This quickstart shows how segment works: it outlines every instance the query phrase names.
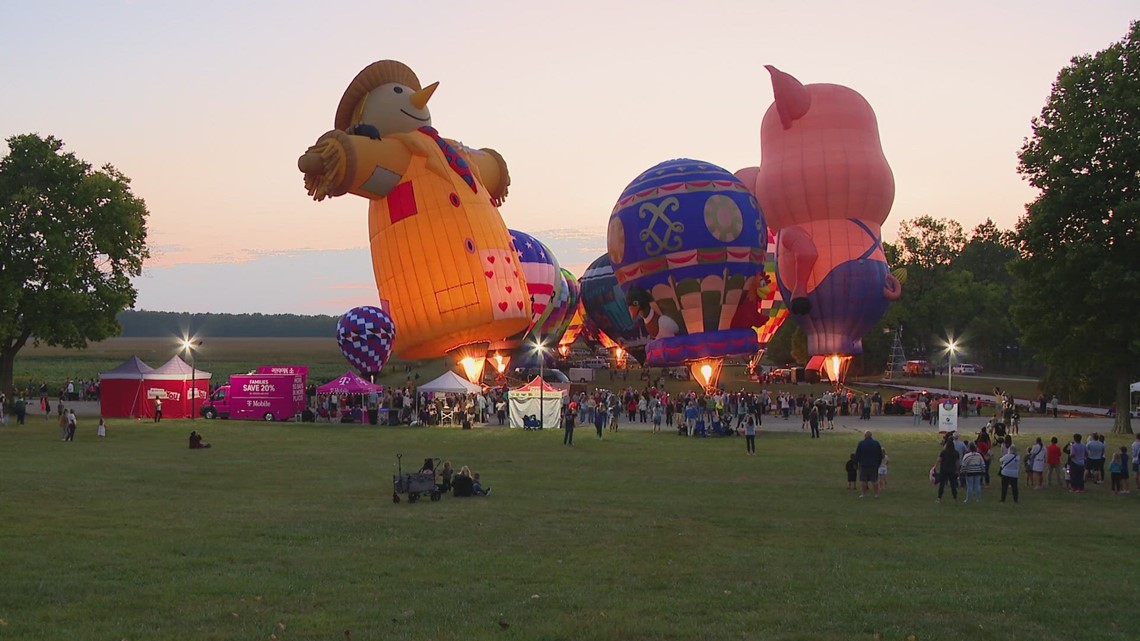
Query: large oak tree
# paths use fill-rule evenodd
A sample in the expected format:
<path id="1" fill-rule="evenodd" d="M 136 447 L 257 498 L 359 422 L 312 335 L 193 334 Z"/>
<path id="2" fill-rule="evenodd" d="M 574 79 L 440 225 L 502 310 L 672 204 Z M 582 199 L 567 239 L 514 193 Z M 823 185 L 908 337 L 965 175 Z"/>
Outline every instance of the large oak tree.
<path id="1" fill-rule="evenodd" d="M 1025 343 L 1034 347 L 1052 370 L 1088 375 L 1097 371 L 1109 371 L 1114 381 L 1116 406 L 1121 411 L 1130 407 L 1129 384 L 1140 370 L 1140 22 L 1134 22 L 1123 40 L 1094 55 L 1077 56 L 1061 70 L 1041 115 L 1032 121 L 1033 133 L 1021 148 L 1019 171 L 1040 193 L 1017 224 L 1019 257 L 1011 267 L 1018 280 L 1014 313 Z M 1118 412 L 1114 432 L 1132 433 L 1128 411 Z"/>
<path id="2" fill-rule="evenodd" d="M 0 389 L 12 391 L 14 357 L 29 341 L 76 349 L 119 333 L 116 314 L 134 304 L 137 293 L 129 278 L 139 275 L 148 252 L 146 245 L 148 211 L 143 201 L 131 193 L 128 178 L 109 165 L 97 170 L 64 149 L 59 139 L 29 134 L 7 138 L 8 155 L 0 159 Z"/>

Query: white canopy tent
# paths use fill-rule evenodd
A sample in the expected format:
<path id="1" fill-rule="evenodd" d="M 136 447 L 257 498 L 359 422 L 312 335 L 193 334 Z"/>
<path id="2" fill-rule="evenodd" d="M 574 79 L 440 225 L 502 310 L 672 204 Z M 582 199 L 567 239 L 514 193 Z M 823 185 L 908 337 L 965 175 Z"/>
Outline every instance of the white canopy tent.
<path id="1" fill-rule="evenodd" d="M 536 376 L 531 382 L 508 392 L 508 402 L 510 427 L 527 427 L 526 418 L 536 419 L 540 421 L 539 427 L 555 428 L 559 427 L 564 391 L 553 386 Z"/>
<path id="2" fill-rule="evenodd" d="M 479 385 L 472 383 L 451 371 L 448 371 L 439 377 L 423 385 L 418 386 L 417 393 L 478 393 L 483 390 Z"/>
<path id="3" fill-rule="evenodd" d="M 1136 382 L 1130 385 L 1130 391 L 1133 392 L 1140 392 L 1140 382 Z"/>

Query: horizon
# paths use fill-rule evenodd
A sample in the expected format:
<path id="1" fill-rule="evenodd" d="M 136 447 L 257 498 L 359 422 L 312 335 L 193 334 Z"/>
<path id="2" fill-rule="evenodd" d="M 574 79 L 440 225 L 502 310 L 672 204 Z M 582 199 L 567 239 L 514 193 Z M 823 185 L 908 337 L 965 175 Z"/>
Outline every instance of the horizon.
<path id="1" fill-rule="evenodd" d="M 136 309 L 174 312 L 339 314 L 377 299 L 367 245 L 366 201 L 350 195 L 315 204 L 305 193 L 295 160 L 328 128 L 345 85 L 367 64 L 386 57 L 408 63 L 424 83 L 441 82 L 431 102 L 433 125 L 445 136 L 502 152 L 511 171 L 511 195 L 500 210 L 508 228 L 527 232 L 548 244 L 561 263 L 577 275 L 604 250 L 608 214 L 627 183 L 647 168 L 670 158 L 696 158 L 733 171 L 760 163 L 759 126 L 773 96 L 764 64 L 773 64 L 803 82 L 845 84 L 864 96 L 876 112 L 884 151 L 895 176 L 896 198 L 882 235 L 893 242 L 900 222 L 923 215 L 958 220 L 967 232 L 988 218 L 1011 230 L 1036 192 L 1017 175 L 1017 155 L 1059 72 L 1072 58 L 1101 50 L 1123 37 L 1135 15 L 1135 3 L 1106 1 L 1089 8 L 1055 0 L 925 6 L 895 0 L 868 6 L 826 1 L 790 6 L 723 0 L 703 4 L 627 2 L 548 6 L 522 2 L 384 7 L 380 20 L 344 20 L 340 16 L 371 15 L 377 6 L 355 1 L 334 12 L 308 3 L 261 1 L 236 6 L 207 1 L 190 14 L 162 2 L 8 4 L 0 8 L 9 36 L 0 46 L 0 68 L 7 90 L 0 106 L 0 138 L 32 132 L 59 137 L 70 151 L 94 166 L 110 163 L 131 179 L 133 192 L 147 202 L 150 258 L 138 280 Z M 337 39 L 320 45 L 314 37 L 335 20 Z"/>

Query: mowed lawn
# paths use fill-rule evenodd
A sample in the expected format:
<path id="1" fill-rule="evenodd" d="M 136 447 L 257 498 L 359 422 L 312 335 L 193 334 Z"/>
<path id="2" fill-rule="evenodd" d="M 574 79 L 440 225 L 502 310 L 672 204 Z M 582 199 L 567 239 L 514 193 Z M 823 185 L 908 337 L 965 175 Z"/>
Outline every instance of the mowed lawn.
<path id="1" fill-rule="evenodd" d="M 892 466 L 890 488 L 877 500 L 846 490 L 843 465 L 859 436 L 852 431 L 829 433 L 816 442 L 799 433 L 760 434 L 758 457 L 745 457 L 743 439 L 691 439 L 623 430 L 599 440 L 579 428 L 575 448 L 561 446 L 562 431 L 428 429 L 190 421 L 111 421 L 108 438 L 97 442 L 91 420 L 83 421 L 75 443 L 60 443 L 54 424 L 32 419 L 28 426 L 0 428 L 0 639 L 346 639 L 417 639 L 965 639 L 1135 639 L 1137 632 L 1136 536 L 1140 529 L 1140 494 L 1113 498 L 1102 485 L 1083 495 L 1025 491 L 1021 505 L 1000 504 L 992 489 L 980 505 L 936 504 L 927 475 L 936 448 L 931 434 L 884 435 Z M 409 470 L 429 455 L 472 466 L 494 490 L 491 497 L 393 504 L 391 478 L 399 452 Z M 191 428 L 202 429 L 213 450 L 189 451 L 186 438 Z"/>

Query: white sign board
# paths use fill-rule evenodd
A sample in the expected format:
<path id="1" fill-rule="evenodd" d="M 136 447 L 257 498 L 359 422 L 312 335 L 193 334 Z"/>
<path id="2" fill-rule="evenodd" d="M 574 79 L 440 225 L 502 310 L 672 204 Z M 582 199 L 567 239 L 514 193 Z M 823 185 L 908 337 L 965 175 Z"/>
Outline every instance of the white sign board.
<path id="1" fill-rule="evenodd" d="M 958 432 L 958 399 L 946 398 L 940 401 L 938 405 L 938 431 L 941 433 Z"/>

